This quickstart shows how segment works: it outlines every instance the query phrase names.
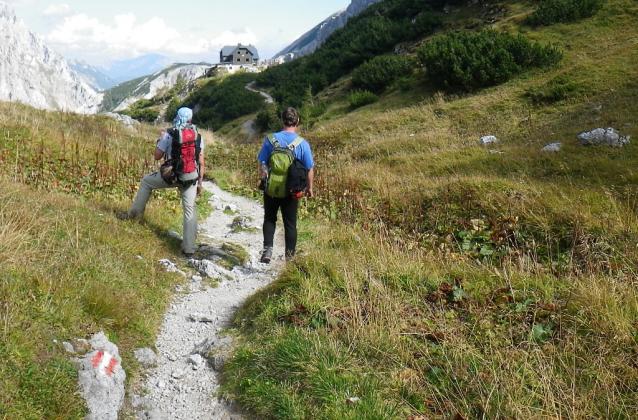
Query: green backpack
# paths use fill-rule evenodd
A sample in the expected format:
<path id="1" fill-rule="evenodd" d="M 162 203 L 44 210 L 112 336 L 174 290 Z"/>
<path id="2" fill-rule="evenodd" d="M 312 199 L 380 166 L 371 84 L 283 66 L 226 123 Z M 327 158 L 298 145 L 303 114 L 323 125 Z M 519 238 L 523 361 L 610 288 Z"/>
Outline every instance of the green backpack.
<path id="1" fill-rule="evenodd" d="M 266 183 L 265 193 L 276 198 L 284 198 L 290 194 L 286 187 L 287 176 L 289 168 L 295 159 L 293 150 L 304 140 L 299 136 L 291 143 L 284 147 L 280 146 L 279 142 L 275 138 L 273 134 L 269 134 L 267 137 L 273 147 L 271 154 L 268 161 L 268 175 Z"/>

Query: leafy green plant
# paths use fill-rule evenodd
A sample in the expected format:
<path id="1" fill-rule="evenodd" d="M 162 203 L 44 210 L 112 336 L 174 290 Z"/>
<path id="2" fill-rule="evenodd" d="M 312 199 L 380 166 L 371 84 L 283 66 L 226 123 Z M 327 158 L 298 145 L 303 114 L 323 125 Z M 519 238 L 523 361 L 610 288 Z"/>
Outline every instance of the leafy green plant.
<path id="1" fill-rule="evenodd" d="M 533 326 L 530 332 L 530 341 L 540 344 L 547 342 L 551 335 L 553 331 L 554 326 L 551 324 L 537 324 Z"/>
<path id="2" fill-rule="evenodd" d="M 438 37 L 419 49 L 417 53 L 420 63 L 426 67 L 429 81 L 445 89 L 470 91 L 500 84 L 533 67 L 546 67 L 557 64 L 562 58 L 562 54 L 556 47 L 546 46 L 531 42 L 522 35 L 515 36 L 490 29 L 485 29 L 475 35 L 467 31 L 449 32 L 445 35 Z"/>

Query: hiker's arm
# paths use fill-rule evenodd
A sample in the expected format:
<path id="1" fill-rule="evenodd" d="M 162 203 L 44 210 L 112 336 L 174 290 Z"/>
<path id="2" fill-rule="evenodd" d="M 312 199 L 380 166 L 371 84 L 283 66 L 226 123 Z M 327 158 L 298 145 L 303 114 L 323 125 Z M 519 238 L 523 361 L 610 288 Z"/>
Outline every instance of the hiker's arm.
<path id="1" fill-rule="evenodd" d="M 155 148 L 154 155 L 155 160 L 159 160 L 163 158 L 165 153 L 165 152 L 158 148 Z"/>
<path id="2" fill-rule="evenodd" d="M 312 198 L 314 197 L 313 188 L 314 172 L 314 168 L 311 168 L 308 172 L 307 180 L 308 184 L 306 191 L 306 194 L 307 198 Z"/>
<path id="3" fill-rule="evenodd" d="M 161 130 L 160 137 L 156 143 L 156 147 L 154 151 L 154 156 L 155 160 L 159 160 L 163 158 L 164 158 L 166 152 L 160 148 L 168 149 L 168 144 L 170 144 L 171 143 L 167 143 L 169 137 L 165 130 Z"/>

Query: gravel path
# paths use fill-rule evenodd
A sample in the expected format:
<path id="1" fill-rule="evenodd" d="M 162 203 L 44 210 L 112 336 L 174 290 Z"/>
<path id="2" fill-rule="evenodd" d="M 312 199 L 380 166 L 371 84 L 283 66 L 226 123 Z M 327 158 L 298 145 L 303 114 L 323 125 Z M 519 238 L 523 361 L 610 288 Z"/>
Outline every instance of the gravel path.
<path id="1" fill-rule="evenodd" d="M 204 188 L 214 194 L 210 202 L 216 210 L 200 226 L 199 241 L 202 245 L 194 260 L 190 260 L 189 264 L 197 269 L 200 275 L 191 276 L 187 285 L 178 288 L 174 301 L 165 317 L 156 345 L 157 360 L 154 367 L 148 369 L 140 395 L 131 396 L 131 403 L 138 419 L 155 420 L 217 420 L 244 419 L 242 415 L 215 395 L 219 385 L 218 373 L 225 359 L 224 350 L 232 343 L 232 339 L 219 332 L 229 325 L 233 315 L 249 296 L 275 279 L 284 262 L 277 254 L 277 250 L 283 250 L 282 235 L 277 235 L 275 247 L 275 257 L 269 265 L 259 263 L 262 240 L 261 226 L 263 219 L 263 207 L 259 202 L 231 195 L 210 182 L 204 182 Z M 249 260 L 243 267 L 236 266 L 231 272 L 215 264 L 215 254 L 220 255 L 223 243 L 240 244 L 249 254 Z M 210 287 L 205 280 L 209 277 L 223 278 L 216 287 Z M 244 227 L 235 233 L 232 226 L 238 224 Z M 176 268 L 168 261 L 164 262 L 170 268 Z"/>

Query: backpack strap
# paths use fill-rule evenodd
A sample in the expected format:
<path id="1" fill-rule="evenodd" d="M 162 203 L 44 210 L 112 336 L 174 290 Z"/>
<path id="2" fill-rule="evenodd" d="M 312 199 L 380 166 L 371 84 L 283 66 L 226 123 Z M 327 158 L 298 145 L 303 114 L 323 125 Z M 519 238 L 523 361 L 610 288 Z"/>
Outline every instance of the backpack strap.
<path id="1" fill-rule="evenodd" d="M 278 147 L 280 147 L 280 145 L 277 139 L 275 138 L 273 133 L 272 133 L 268 135 L 267 138 L 273 147 L 273 148 Z"/>
<path id="2" fill-rule="evenodd" d="M 290 150 L 294 150 L 304 139 L 300 136 L 298 136 L 294 141 L 287 146 Z"/>
<path id="3" fill-rule="evenodd" d="M 286 146 L 288 149 L 293 150 L 305 139 L 300 136 L 298 136 L 295 140 Z M 278 141 L 275 137 L 273 133 L 272 133 L 267 136 L 267 138 L 273 147 L 280 147 L 280 143 Z"/>

